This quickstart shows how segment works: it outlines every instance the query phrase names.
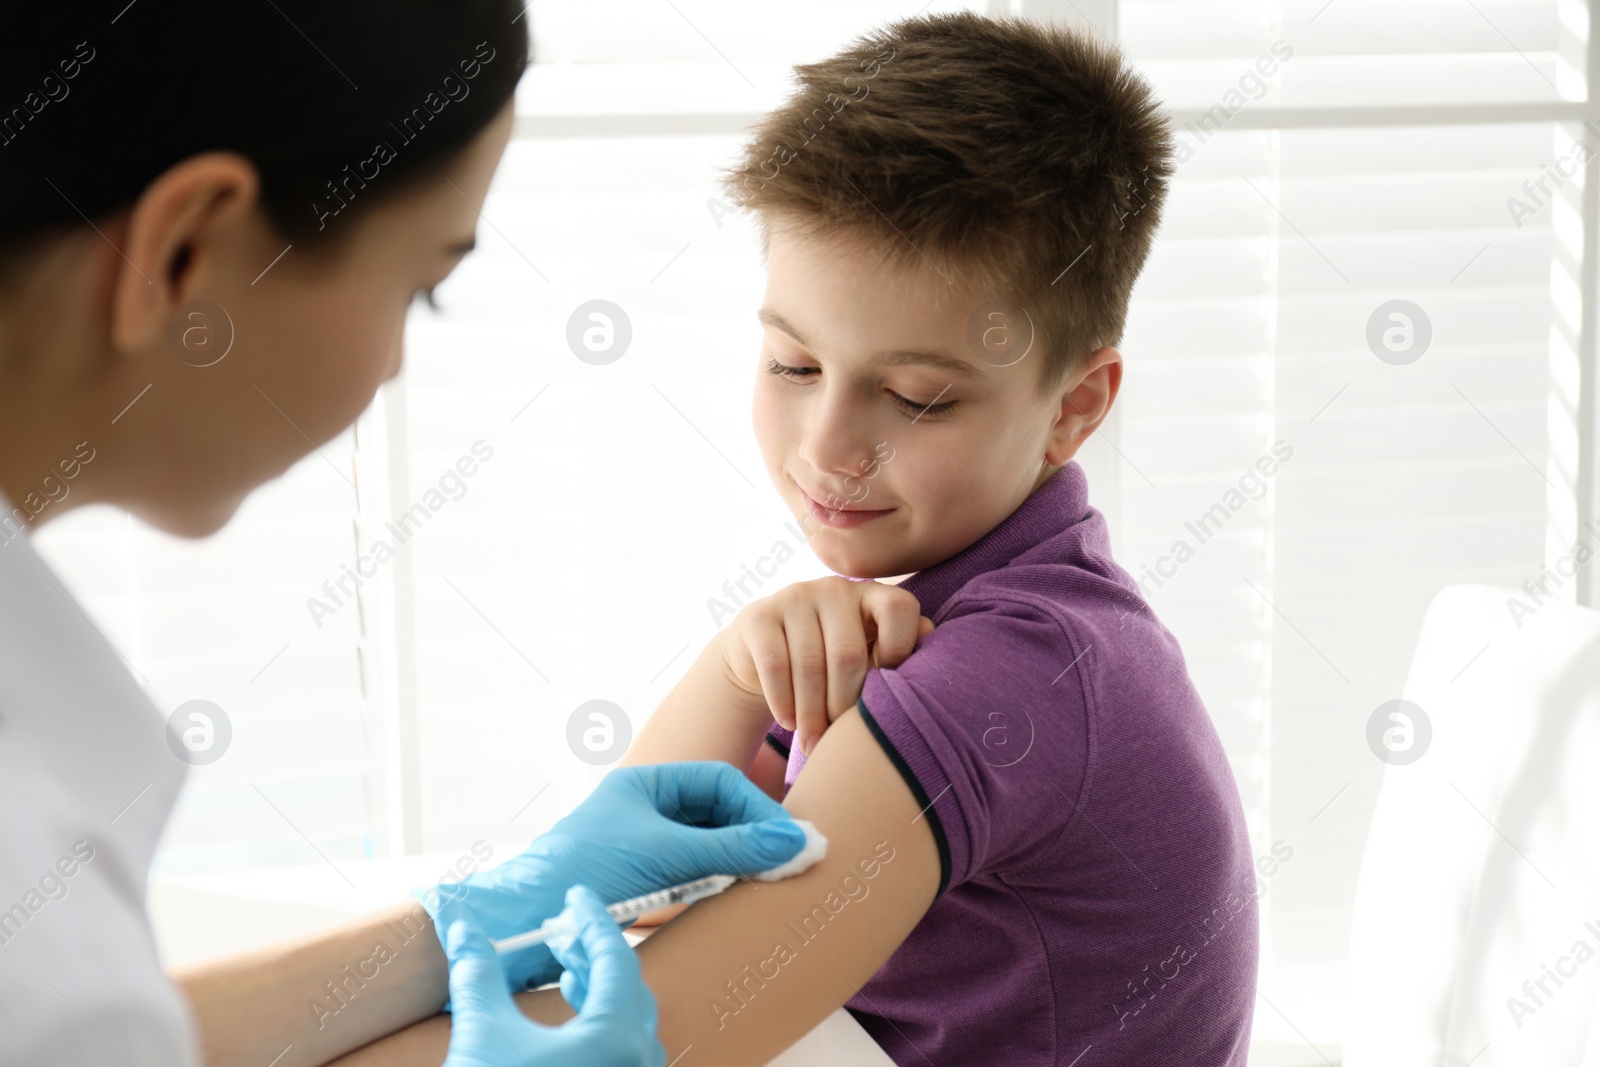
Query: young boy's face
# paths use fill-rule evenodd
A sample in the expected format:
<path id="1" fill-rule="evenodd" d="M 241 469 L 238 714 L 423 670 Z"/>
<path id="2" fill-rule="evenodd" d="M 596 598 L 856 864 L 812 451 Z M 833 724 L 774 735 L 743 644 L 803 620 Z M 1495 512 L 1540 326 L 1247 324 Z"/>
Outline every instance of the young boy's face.
<path id="1" fill-rule="evenodd" d="M 972 320 L 988 305 L 982 297 L 958 294 L 934 267 L 895 268 L 846 241 L 811 239 L 774 225 L 768 242 L 768 284 L 760 314 L 765 332 L 753 404 L 754 426 L 769 476 L 795 515 L 816 532 L 809 543 L 820 559 L 835 572 L 855 577 L 885 577 L 913 572 L 949 558 L 998 525 L 1076 451 L 1114 400 L 1120 369 L 1114 349 L 1103 349 L 1049 392 L 1043 391 L 1037 351 L 1015 360 L 992 357 L 969 340 Z"/>

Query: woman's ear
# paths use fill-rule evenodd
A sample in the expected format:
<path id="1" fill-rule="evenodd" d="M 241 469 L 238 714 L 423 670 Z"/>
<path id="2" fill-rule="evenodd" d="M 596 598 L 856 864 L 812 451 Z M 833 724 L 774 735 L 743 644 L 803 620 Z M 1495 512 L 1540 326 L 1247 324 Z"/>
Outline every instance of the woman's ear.
<path id="1" fill-rule="evenodd" d="M 1122 363 L 1119 350 L 1108 346 L 1091 352 L 1060 388 L 1058 417 L 1051 429 L 1044 457 L 1047 463 L 1058 467 L 1071 460 L 1083 443 L 1103 422 L 1111 410 L 1120 386 Z"/>
<path id="2" fill-rule="evenodd" d="M 119 352 L 146 346 L 165 330 L 171 314 L 192 297 L 216 265 L 218 241 L 241 216 L 255 206 L 259 192 L 259 175 L 248 159 L 234 153 L 210 152 L 191 157 L 167 170 L 149 185 L 126 215 L 120 261 L 112 288 L 111 341 Z"/>

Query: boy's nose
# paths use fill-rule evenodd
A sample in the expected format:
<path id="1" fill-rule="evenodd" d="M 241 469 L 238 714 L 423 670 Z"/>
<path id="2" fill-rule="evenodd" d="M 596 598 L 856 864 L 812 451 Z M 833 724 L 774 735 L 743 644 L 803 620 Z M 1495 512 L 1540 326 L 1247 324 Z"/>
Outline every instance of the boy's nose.
<path id="1" fill-rule="evenodd" d="M 863 463 L 869 461 L 872 454 L 871 429 L 867 415 L 862 406 L 845 398 L 825 396 L 818 401 L 804 427 L 798 453 L 800 458 L 821 475 L 840 477 L 861 475 Z"/>

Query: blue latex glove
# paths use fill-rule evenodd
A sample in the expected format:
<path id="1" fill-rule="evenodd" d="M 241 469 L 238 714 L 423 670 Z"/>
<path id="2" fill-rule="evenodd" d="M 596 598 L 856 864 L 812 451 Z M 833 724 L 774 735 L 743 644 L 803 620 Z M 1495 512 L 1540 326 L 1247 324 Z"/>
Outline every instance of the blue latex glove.
<path id="1" fill-rule="evenodd" d="M 452 921 L 465 916 L 489 938 L 499 940 L 534 928 L 560 912 L 567 888 L 582 883 L 608 904 L 713 874 L 739 875 L 765 870 L 790 860 L 804 846 L 805 834 L 784 809 L 727 762 L 703 761 L 619 768 L 610 772 L 582 804 L 513 859 L 463 880 L 413 892 L 431 915 L 442 942 Z M 512 992 L 555 981 L 562 968 L 547 946 L 537 944 L 499 957 Z"/>
<path id="2" fill-rule="evenodd" d="M 642 980 L 639 960 L 598 897 L 586 887 L 574 886 L 565 896 L 567 914 L 576 927 L 576 938 L 551 942 L 555 953 L 565 968 L 561 982 L 562 995 L 579 1015 L 560 1027 L 547 1027 L 525 1018 L 512 999 L 500 961 L 487 937 L 468 920 L 454 919 L 445 936 L 451 998 L 455 1005 L 446 1067 L 663 1067 L 666 1054 L 657 1037 L 658 1009 L 654 996 Z"/>

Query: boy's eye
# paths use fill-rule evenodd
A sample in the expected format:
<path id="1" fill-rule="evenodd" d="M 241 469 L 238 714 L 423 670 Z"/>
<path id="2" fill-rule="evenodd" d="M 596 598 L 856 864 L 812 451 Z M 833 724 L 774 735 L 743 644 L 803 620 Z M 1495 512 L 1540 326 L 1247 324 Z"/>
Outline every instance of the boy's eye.
<path id="1" fill-rule="evenodd" d="M 774 358 L 769 357 L 766 367 L 769 373 L 793 379 L 800 379 L 816 373 L 820 368 L 808 367 L 799 367 L 780 363 Z"/>
<path id="2" fill-rule="evenodd" d="M 914 421 L 923 417 L 936 417 L 948 413 L 958 403 L 954 400 L 938 401 L 944 394 L 944 390 L 930 402 L 919 402 L 890 391 L 890 395 L 897 406 L 913 417 Z"/>
<path id="3" fill-rule="evenodd" d="M 915 421 L 924 417 L 936 418 L 947 413 L 957 405 L 956 400 L 940 401 L 949 388 L 948 386 L 930 401 L 924 402 L 913 400 L 890 390 L 886 390 L 892 402 Z M 769 357 L 766 364 L 766 372 L 794 380 L 807 380 L 820 372 L 820 368 L 795 366 L 781 363 L 776 359 Z"/>

